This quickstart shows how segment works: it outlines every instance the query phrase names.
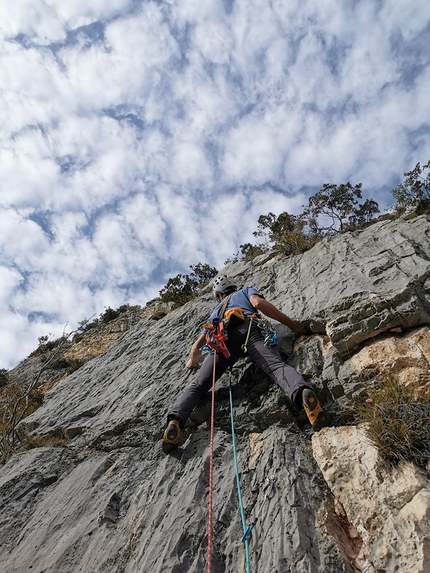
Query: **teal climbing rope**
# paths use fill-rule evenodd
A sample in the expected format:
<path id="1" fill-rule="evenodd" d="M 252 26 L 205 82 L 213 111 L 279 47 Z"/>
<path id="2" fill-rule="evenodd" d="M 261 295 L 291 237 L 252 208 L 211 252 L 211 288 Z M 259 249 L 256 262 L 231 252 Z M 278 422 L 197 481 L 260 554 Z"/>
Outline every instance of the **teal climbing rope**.
<path id="1" fill-rule="evenodd" d="M 230 368 L 229 373 L 229 386 L 230 408 L 230 412 L 232 436 L 232 441 L 234 460 L 239 505 L 243 531 L 242 543 L 244 543 L 245 551 L 245 557 L 246 573 L 251 573 L 250 562 L 249 541 L 249 537 L 256 523 L 256 518 L 254 521 L 249 527 L 246 526 L 246 522 L 243 505 L 240 480 L 240 476 L 237 455 L 234 420 L 233 396 L 232 385 L 232 372 Z"/>

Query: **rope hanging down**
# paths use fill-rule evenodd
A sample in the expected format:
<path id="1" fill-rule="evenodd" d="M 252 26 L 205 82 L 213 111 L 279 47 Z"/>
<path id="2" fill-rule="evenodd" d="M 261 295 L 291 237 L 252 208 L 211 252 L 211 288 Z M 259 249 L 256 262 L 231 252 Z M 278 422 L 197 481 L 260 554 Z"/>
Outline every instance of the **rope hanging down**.
<path id="1" fill-rule="evenodd" d="M 212 567 L 213 531 L 213 468 L 214 446 L 214 430 L 215 408 L 215 393 L 216 371 L 216 355 L 217 351 L 214 351 L 212 388 L 211 393 L 211 409 L 210 432 L 210 448 L 209 471 L 208 517 L 208 536 L 207 559 L 208 567 L 207 572 L 211 573 Z M 246 573 L 251 573 L 249 545 L 249 538 L 257 522 L 257 517 L 247 528 L 241 491 L 240 476 L 237 455 L 234 420 L 233 396 L 232 387 L 232 372 L 230 367 L 229 374 L 229 386 L 230 412 L 234 461 L 236 480 L 243 534 L 242 540 L 245 548 L 245 557 Z"/>
<path id="2" fill-rule="evenodd" d="M 208 518 L 208 542 L 207 553 L 208 573 L 211 573 L 212 567 L 212 535 L 213 513 L 212 507 L 213 489 L 213 461 L 214 439 L 214 430 L 215 408 L 215 393 L 216 371 L 216 351 L 214 351 L 212 389 L 211 393 L 212 397 L 210 431 L 210 450 L 209 473 L 209 485 Z"/>
<path id="3" fill-rule="evenodd" d="M 230 408 L 230 412 L 232 436 L 232 440 L 234 460 L 236 479 L 238 498 L 243 531 L 242 541 L 245 547 L 245 557 L 246 573 L 251 573 L 250 563 L 249 542 L 249 538 L 254 527 L 257 521 L 257 517 L 247 528 L 243 505 L 240 481 L 240 476 L 237 455 L 234 420 L 233 396 L 232 387 L 232 372 L 230 367 L 229 374 L 229 388 Z"/>

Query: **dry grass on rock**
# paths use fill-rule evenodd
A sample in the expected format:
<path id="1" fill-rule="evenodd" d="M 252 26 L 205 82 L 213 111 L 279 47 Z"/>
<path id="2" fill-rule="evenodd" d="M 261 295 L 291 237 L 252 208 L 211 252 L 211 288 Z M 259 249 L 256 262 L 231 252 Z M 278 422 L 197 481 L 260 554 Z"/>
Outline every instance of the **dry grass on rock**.
<path id="1" fill-rule="evenodd" d="M 359 420 L 366 421 L 368 434 L 371 439 L 378 448 L 382 456 L 390 462 L 396 464 L 402 460 L 409 461 L 424 469 L 430 461 L 430 391 L 423 395 L 418 395 L 413 387 L 406 387 L 400 383 L 398 379 L 388 374 L 382 374 L 374 388 L 367 389 L 364 396 L 362 395 L 356 405 Z"/>

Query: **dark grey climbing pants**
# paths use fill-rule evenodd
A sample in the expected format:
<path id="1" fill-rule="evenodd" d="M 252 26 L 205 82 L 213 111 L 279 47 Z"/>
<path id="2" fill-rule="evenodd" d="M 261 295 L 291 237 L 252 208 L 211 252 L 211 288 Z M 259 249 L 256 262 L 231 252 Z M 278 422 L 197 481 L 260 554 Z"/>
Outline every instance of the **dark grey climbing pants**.
<path id="1" fill-rule="evenodd" d="M 282 388 L 291 401 L 300 408 L 302 404 L 300 388 L 312 388 L 297 371 L 283 361 L 276 346 L 266 347 L 260 330 L 255 324 L 252 325 L 251 334 L 248 344 L 248 351 L 246 355 L 241 346 L 245 343 L 250 318 L 246 320 L 235 328 L 229 330 L 228 348 L 232 356 L 226 359 L 220 352 L 216 352 L 216 380 L 218 380 L 237 359 L 248 356 L 273 380 Z M 184 425 L 192 411 L 212 387 L 213 369 L 213 356 L 208 355 L 196 375 L 193 382 L 176 401 L 168 416 L 169 420 L 173 417 L 179 419 L 182 425 Z"/>

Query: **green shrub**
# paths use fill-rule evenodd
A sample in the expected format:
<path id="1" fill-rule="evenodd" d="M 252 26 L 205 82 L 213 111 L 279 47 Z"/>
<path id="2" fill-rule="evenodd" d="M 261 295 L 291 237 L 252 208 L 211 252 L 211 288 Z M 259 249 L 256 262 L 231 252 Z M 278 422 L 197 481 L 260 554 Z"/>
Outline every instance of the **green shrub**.
<path id="1" fill-rule="evenodd" d="M 270 242 L 275 252 L 286 255 L 297 254 L 303 253 L 314 245 L 317 239 L 314 236 L 313 231 L 304 230 L 309 225 L 303 214 L 296 216 L 283 211 L 278 217 L 274 213 L 270 212 L 266 215 L 261 215 L 258 220 L 258 231 L 253 232 L 254 237 L 264 237 L 265 243 L 260 243 L 254 246 L 249 244 L 241 245 L 242 251 L 245 255 L 245 259 L 248 260 L 256 254 L 261 254 L 269 250 L 266 242 Z"/>
<path id="2" fill-rule="evenodd" d="M 68 375 L 72 373 L 78 369 L 85 364 L 85 361 L 81 359 L 77 359 L 60 357 L 48 365 L 48 369 L 57 370 L 67 369 L 67 373 Z"/>
<path id="3" fill-rule="evenodd" d="M 378 448 L 382 456 L 390 462 L 396 464 L 402 460 L 410 461 L 420 467 L 425 467 L 430 460 L 430 392 L 423 396 L 417 398 L 415 389 L 402 385 L 395 377 L 383 373 L 375 386 L 367 390 L 358 400 L 355 404 L 359 419 L 367 423 L 367 431 L 370 438 Z"/>
<path id="4" fill-rule="evenodd" d="M 240 244 L 240 250 L 241 256 L 240 258 L 246 260 L 244 261 L 249 261 L 260 255 L 261 255 L 269 251 L 269 248 L 265 245 L 261 243 L 254 245 L 250 243 Z"/>
<path id="5" fill-rule="evenodd" d="M 8 370 L 6 369 L 0 369 L 0 388 L 7 385 L 8 381 Z"/>
<path id="6" fill-rule="evenodd" d="M 404 173 L 405 181 L 393 190 L 392 193 L 397 202 L 394 207 L 396 211 L 397 215 L 412 213 L 416 215 L 424 214 L 430 212 L 430 160 L 422 167 L 418 162 L 413 170 Z"/>
<path id="7" fill-rule="evenodd" d="M 82 333 L 77 333 L 79 334 L 74 335 L 73 340 L 72 339 L 73 344 L 76 344 L 80 342 L 84 337 Z"/>
<path id="8" fill-rule="evenodd" d="M 368 199 L 362 204 L 358 204 L 358 199 L 361 199 L 361 183 L 352 186 L 350 182 L 344 184 L 337 185 L 325 183 L 321 190 L 309 198 L 308 206 L 302 215 L 313 218 L 316 222 L 320 216 L 331 219 L 331 226 L 319 229 L 325 233 L 332 233 L 343 232 L 367 226 L 373 219 L 374 215 L 379 212 L 379 207 L 377 202 L 372 199 Z"/>
<path id="9" fill-rule="evenodd" d="M 4 463 L 14 450 L 15 438 L 15 429 L 20 420 L 31 414 L 39 408 L 43 401 L 43 396 L 37 388 L 33 388 L 26 390 L 20 380 L 11 380 L 6 387 L 1 388 L 0 399 L 0 463 Z"/>
<path id="10" fill-rule="evenodd" d="M 42 336 L 38 338 L 39 344 L 38 348 L 30 354 L 30 357 L 40 356 L 45 355 L 49 352 L 63 345 L 67 340 L 65 336 L 62 336 L 57 339 L 53 340 L 49 340 L 49 336 L 48 335 Z"/>
<path id="11" fill-rule="evenodd" d="M 68 360 L 64 358 L 58 358 L 48 364 L 48 368 L 54 370 L 59 370 L 67 368 L 69 364 Z"/>
<path id="12" fill-rule="evenodd" d="M 178 307 L 193 299 L 197 294 L 197 289 L 198 285 L 197 281 L 191 279 L 189 275 L 178 274 L 177 276 L 170 278 L 165 286 L 160 292 L 161 301 L 165 303 L 172 302 Z"/>
<path id="13" fill-rule="evenodd" d="M 207 284 L 217 273 L 217 269 L 206 264 L 198 263 L 199 264 L 190 266 L 192 273 L 189 275 L 179 274 L 169 279 L 166 285 L 159 292 L 162 303 L 173 302 L 176 309 L 187 302 L 194 299 L 198 293 L 198 289 Z"/>
<path id="14" fill-rule="evenodd" d="M 67 362 L 68 362 L 67 375 L 71 374 L 80 368 L 86 363 L 83 359 L 68 359 Z"/>
<path id="15" fill-rule="evenodd" d="M 81 323 L 78 323 L 81 325 L 79 331 L 82 332 L 86 332 L 99 326 L 99 320 L 100 319 L 96 318 L 94 320 L 90 322 L 86 321 L 86 320 Z"/>
<path id="16" fill-rule="evenodd" d="M 66 436 L 62 429 L 58 429 L 49 435 L 45 436 L 27 435 L 23 441 L 23 446 L 30 449 L 41 447 L 52 447 L 65 446 L 69 441 Z"/>
<path id="17" fill-rule="evenodd" d="M 242 260 L 248 261 L 272 249 L 276 254 L 291 255 L 300 254 L 308 250 L 327 235 L 365 228 L 376 221 L 375 215 L 379 213 L 378 203 L 372 199 L 367 199 L 362 203 L 357 202 L 361 197 L 361 183 L 352 186 L 348 181 L 345 185 L 324 184 L 322 189 L 309 198 L 308 205 L 299 215 L 292 215 L 285 211 L 276 216 L 272 211 L 258 218 L 257 231 L 253 231 L 253 236 L 260 239 L 257 244 L 246 243 L 240 246 L 241 250 L 226 260 L 225 264 Z M 322 227 L 320 222 L 328 223 L 331 219 L 331 225 Z"/>
<path id="18" fill-rule="evenodd" d="M 104 312 L 100 316 L 100 321 L 104 324 L 106 324 L 110 322 L 118 317 L 120 313 L 119 309 L 115 310 L 110 307 L 106 307 Z"/>

